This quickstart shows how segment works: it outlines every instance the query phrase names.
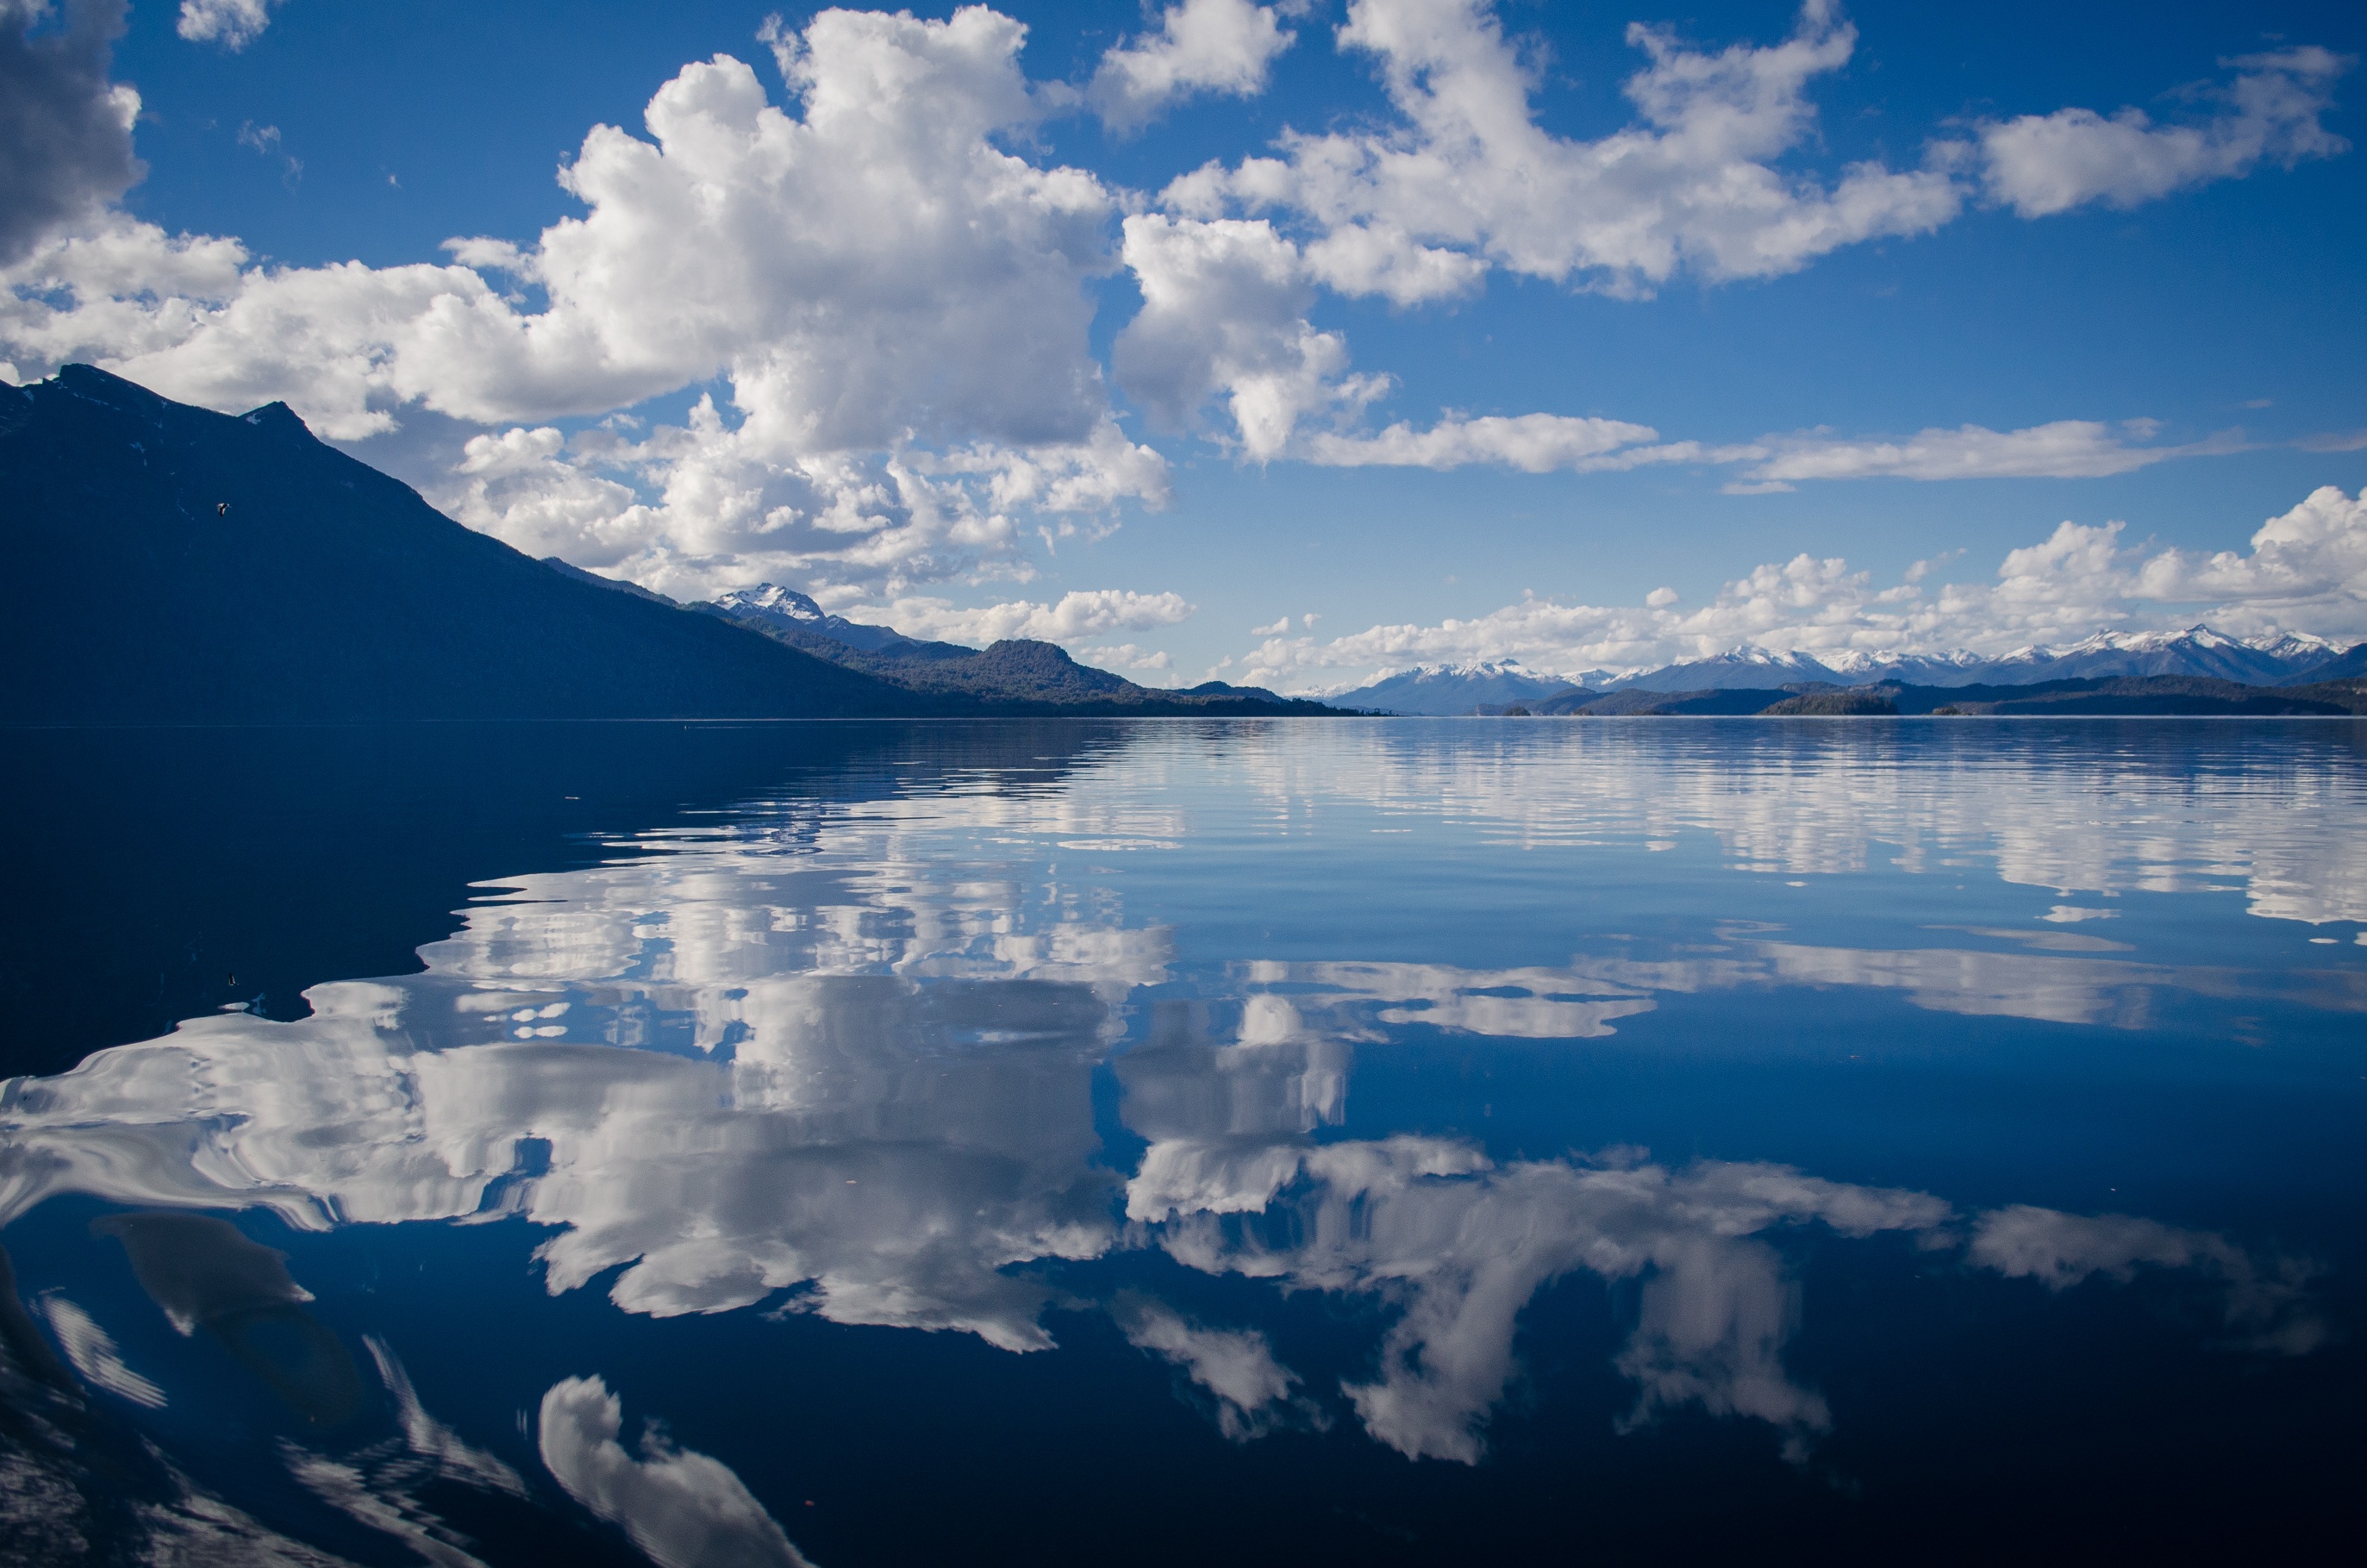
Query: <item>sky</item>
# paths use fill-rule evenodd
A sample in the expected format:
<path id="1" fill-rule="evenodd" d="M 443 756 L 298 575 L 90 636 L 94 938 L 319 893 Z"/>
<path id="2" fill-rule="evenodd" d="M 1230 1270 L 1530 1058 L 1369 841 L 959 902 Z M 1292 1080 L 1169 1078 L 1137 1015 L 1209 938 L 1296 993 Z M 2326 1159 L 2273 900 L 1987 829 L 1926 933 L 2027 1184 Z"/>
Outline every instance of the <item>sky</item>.
<path id="1" fill-rule="evenodd" d="M 0 378 L 25 382 L 79 360 L 225 412 L 284 399 L 325 437 L 510 544 L 689 599 L 777 582 L 850 617 L 961 642 L 1037 635 L 1150 685 L 1227 679 L 1322 692 L 1415 665 L 1514 659 L 1544 673 L 1626 669 L 1734 649 L 1988 652 L 2204 621 L 2240 635 L 2367 636 L 2367 162 L 2359 152 L 2367 14 L 2355 5 L 1545 5 L 1527 0 L 1226 0 L 821 11 L 722 3 L 0 0 Z"/>

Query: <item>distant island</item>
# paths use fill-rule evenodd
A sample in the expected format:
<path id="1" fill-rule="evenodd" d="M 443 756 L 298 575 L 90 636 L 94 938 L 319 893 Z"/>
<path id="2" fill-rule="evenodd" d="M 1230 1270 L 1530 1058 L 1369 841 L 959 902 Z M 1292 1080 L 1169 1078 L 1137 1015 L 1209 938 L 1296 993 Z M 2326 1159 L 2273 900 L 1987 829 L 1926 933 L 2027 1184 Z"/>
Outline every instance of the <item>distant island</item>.
<path id="1" fill-rule="evenodd" d="M 1165 692 L 1078 665 L 1052 643 L 1008 640 L 983 650 L 914 642 L 881 628 L 867 648 L 764 615 L 751 602 L 687 607 L 558 562 L 538 562 L 436 512 L 412 488 L 319 441 L 284 403 L 232 416 L 176 403 L 99 369 L 76 364 L 46 381 L 0 391 L 0 476 L 12 569 L 0 583 L 0 723 L 234 723 L 439 720 L 1337 714 L 1336 708 L 1219 683 Z"/>

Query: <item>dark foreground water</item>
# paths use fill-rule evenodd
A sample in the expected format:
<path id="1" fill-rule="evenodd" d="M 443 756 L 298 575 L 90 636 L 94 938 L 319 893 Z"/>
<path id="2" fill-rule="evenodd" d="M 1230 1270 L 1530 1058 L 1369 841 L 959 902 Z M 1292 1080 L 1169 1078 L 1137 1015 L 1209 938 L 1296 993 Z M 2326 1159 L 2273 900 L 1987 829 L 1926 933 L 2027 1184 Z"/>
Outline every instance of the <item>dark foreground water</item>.
<path id="1" fill-rule="evenodd" d="M 2276 1558 L 2360 1527 L 2367 1306 L 2367 726 L 2327 722 L 1657 721 L 542 727 L 7 734 L 0 1110 L 0 1560 L 472 1564 L 1349 1563 Z"/>

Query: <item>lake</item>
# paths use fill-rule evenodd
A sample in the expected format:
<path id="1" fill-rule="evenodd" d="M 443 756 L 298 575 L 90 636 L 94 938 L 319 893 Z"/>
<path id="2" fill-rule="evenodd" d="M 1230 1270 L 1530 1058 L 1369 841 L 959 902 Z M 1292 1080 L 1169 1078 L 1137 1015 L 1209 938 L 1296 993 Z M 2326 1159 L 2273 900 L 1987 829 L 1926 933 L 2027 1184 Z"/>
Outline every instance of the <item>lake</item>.
<path id="1" fill-rule="evenodd" d="M 0 1509 L 27 1561 L 755 1564 L 1967 1560 L 2282 1551 L 2359 1520 L 2367 1174 L 2367 723 L 2309 722 L 1339 721 L 14 732 L 6 795 L 16 834 L 0 981 L 8 1025 L 0 1092 Z"/>

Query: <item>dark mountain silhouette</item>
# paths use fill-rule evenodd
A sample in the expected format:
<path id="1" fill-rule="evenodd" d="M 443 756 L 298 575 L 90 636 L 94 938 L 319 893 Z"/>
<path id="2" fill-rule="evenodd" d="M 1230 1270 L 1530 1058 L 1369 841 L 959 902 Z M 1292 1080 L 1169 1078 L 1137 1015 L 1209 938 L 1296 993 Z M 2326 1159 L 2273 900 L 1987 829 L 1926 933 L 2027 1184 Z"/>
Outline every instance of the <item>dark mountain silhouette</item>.
<path id="1" fill-rule="evenodd" d="M 1098 710 L 1198 713 L 1328 711 L 1246 696 L 1178 698 L 1147 692 L 1114 676 L 1049 679 L 1043 654 L 985 659 L 999 679 L 978 687 L 893 680 L 624 585 L 533 560 L 433 510 L 413 489 L 318 441 L 284 403 L 234 417 L 177 403 L 94 368 L 71 365 L 48 382 L 0 391 L 0 520 L 12 567 L 0 585 L 0 722 L 263 722 L 402 720 L 887 716 L 1075 711 L 1066 694 L 1088 695 Z M 978 690 L 1045 695 L 981 702 Z"/>
<path id="2" fill-rule="evenodd" d="M 1211 682 L 1180 690 L 1144 687 L 1109 672 L 1078 664 L 1059 645 L 1034 640 L 1000 640 L 986 649 L 904 637 L 888 629 L 827 618 L 832 628 L 809 618 L 735 614 L 730 597 L 698 608 L 823 660 L 871 676 L 923 698 L 943 700 L 968 698 L 999 706 L 1085 714 L 1178 713 L 1227 716 L 1265 713 L 1324 714 L 1342 711 L 1318 702 L 1279 698 L 1269 690 Z M 845 628 L 885 634 L 866 645 L 849 642 L 841 632 Z"/>
<path id="3" fill-rule="evenodd" d="M 440 515 L 409 487 L 318 441 L 283 403 L 233 417 L 176 403 L 99 370 L 74 365 L 45 383 L 0 392 L 0 484 L 12 570 L 0 592 L 0 718 L 18 722 L 221 722 L 821 715 L 919 711 L 911 694 L 695 613 L 577 581 Z"/>
<path id="4" fill-rule="evenodd" d="M 1733 716 L 1756 714 L 1793 695 L 1776 688 L 1716 687 L 1670 692 L 1637 687 L 1609 694 L 1581 689 L 1533 705 L 1532 711 L 1542 716 L 1573 714 L 1602 717 L 1637 716 Z"/>

